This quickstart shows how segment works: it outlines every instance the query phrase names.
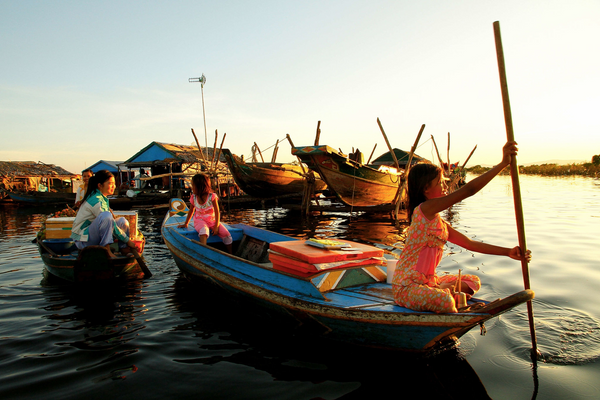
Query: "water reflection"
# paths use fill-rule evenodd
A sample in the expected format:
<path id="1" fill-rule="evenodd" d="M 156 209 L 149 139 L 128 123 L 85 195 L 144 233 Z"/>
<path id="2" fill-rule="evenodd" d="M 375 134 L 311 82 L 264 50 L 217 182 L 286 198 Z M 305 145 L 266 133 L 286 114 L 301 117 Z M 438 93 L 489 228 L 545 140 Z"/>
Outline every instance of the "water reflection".
<path id="1" fill-rule="evenodd" d="M 182 323 L 174 326 L 173 330 L 186 332 L 196 340 L 198 349 L 174 360 L 178 363 L 213 365 L 224 363 L 239 364 L 264 371 L 278 381 L 322 383 L 327 382 L 345 383 L 344 387 L 338 387 L 342 392 L 338 399 L 389 398 L 400 382 L 427 390 L 427 398 L 462 398 L 461 388 L 467 387 L 471 396 L 478 399 L 489 398 L 485 388 L 468 362 L 455 350 L 429 357 L 412 354 L 358 348 L 329 341 L 308 335 L 299 327 L 293 327 L 270 315 L 259 311 L 246 303 L 233 300 L 224 291 L 205 285 L 189 282 L 180 275 L 173 286 L 173 295 L 168 301 L 180 314 L 187 316 Z"/>

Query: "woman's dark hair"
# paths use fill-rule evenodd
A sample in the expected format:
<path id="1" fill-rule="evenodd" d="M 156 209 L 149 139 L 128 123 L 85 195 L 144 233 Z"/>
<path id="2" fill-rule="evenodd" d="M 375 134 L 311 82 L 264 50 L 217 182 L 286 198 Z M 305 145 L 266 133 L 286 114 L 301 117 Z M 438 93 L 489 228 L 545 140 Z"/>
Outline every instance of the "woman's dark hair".
<path id="1" fill-rule="evenodd" d="M 86 172 L 88 172 L 92 174 L 93 176 L 93 172 L 92 170 L 88 168 L 88 169 L 83 170 L 81 174 L 82 175 Z"/>
<path id="2" fill-rule="evenodd" d="M 410 169 L 408 177 L 408 219 L 410 223 L 414 209 L 427 199 L 426 198 L 424 192 L 431 181 L 437 177 L 441 176 L 442 170 L 436 165 L 425 163 L 419 163 Z"/>
<path id="3" fill-rule="evenodd" d="M 202 198 L 212 192 L 210 179 L 208 175 L 204 174 L 195 174 L 192 179 L 192 184 L 193 188 L 196 188 L 198 197 Z"/>
<path id="4" fill-rule="evenodd" d="M 110 171 L 106 170 L 100 170 L 93 175 L 88 181 L 88 185 L 83 201 L 84 201 L 97 189 L 99 184 L 103 184 L 107 181 L 114 176 Z"/>

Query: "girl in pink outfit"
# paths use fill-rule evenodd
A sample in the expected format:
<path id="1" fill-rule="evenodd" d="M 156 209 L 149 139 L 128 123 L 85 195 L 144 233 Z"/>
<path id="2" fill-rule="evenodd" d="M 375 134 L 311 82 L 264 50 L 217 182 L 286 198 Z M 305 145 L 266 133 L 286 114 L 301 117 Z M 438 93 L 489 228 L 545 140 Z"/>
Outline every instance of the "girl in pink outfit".
<path id="1" fill-rule="evenodd" d="M 220 223 L 220 214 L 217 195 L 212 191 L 209 177 L 204 174 L 197 174 L 192 179 L 192 194 L 190 199 L 191 205 L 187 218 L 184 224 L 180 225 L 179 228 L 184 228 L 188 226 L 190 220 L 193 215 L 194 221 L 194 229 L 198 232 L 199 240 L 202 244 L 206 244 L 208 236 L 211 234 L 221 237 L 229 253 L 232 253 L 232 238 L 226 227 Z"/>
<path id="2" fill-rule="evenodd" d="M 503 148 L 502 162 L 452 193 L 447 194 L 443 171 L 438 167 L 431 164 L 418 164 L 410 170 L 408 178 L 408 216 L 411 223 L 408 229 L 406 241 L 392 280 L 394 299 L 398 305 L 418 311 L 432 311 L 438 313 L 457 313 L 453 290 L 457 280 L 457 275 L 446 275 L 439 278 L 435 271 L 442 257 L 445 243 L 449 241 L 468 250 L 488 254 L 507 256 L 519 261 L 523 256 L 519 247 L 509 248 L 496 246 L 473 240 L 458 232 L 442 219 L 438 213 L 473 195 L 479 191 L 507 166 L 511 163 L 512 156 L 517 154 L 516 142 L 508 142 Z M 479 290 L 481 285 L 478 277 L 474 275 L 462 275 L 460 291 L 470 296 Z M 529 263 L 531 257 L 531 253 L 527 251 L 526 258 Z"/>

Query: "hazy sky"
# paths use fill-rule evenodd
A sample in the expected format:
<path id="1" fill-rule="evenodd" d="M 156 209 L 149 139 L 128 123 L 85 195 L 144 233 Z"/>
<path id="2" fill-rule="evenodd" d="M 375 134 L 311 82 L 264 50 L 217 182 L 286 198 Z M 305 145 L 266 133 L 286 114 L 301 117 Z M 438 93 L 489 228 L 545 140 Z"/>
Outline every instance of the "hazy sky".
<path id="1" fill-rule="evenodd" d="M 500 20 L 516 140 L 520 143 L 519 164 L 557 159 L 587 161 L 600 152 L 600 52 L 600 0 L 509 0 L 283 1 L 151 1 L 56 1 L 0 0 L 0 161 L 43 161 L 77 173 L 101 159 L 123 161 L 153 141 L 192 145 L 191 127 L 204 145 L 201 86 L 187 79 L 206 75 L 204 94 L 209 147 L 213 145 L 215 128 L 233 153 L 248 156 L 254 141 L 264 150 L 289 133 L 296 146 L 313 145 L 317 121 L 321 121 L 321 143 L 350 152 L 354 146 L 368 156 L 376 143 L 375 157 L 388 150 L 375 120 L 379 117 L 392 146 L 410 150 L 421 124 L 427 124 L 417 154 L 431 159 L 435 155 L 430 139 L 433 134 L 445 159 L 448 131 L 451 135 L 450 160 L 463 162 L 475 145 L 479 146 L 468 165 L 497 163 L 506 137 L 492 22 Z M 292 161 L 289 144 L 282 143 L 277 161 Z"/>

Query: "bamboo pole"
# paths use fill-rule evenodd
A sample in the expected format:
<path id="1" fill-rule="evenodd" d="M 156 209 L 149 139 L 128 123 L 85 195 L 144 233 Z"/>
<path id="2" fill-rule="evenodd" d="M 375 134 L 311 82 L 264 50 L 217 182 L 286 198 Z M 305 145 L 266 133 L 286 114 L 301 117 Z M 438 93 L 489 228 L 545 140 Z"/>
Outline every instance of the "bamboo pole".
<path id="1" fill-rule="evenodd" d="M 447 153 L 447 159 L 448 175 L 450 175 L 450 158 L 449 154 L 450 150 L 450 132 L 448 132 L 448 136 Z"/>
<path id="2" fill-rule="evenodd" d="M 377 122 L 379 126 L 384 138 L 388 148 L 392 156 L 395 163 L 396 168 L 398 171 L 400 170 L 399 163 L 395 154 L 389 142 L 386 134 L 379 119 L 380 118 L 377 118 Z"/>
<path id="3" fill-rule="evenodd" d="M 377 146 L 377 144 L 376 142 L 372 151 L 366 164 L 368 164 L 366 165 L 370 164 L 371 159 Z"/>
<path id="4" fill-rule="evenodd" d="M 218 131 L 219 130 L 215 129 L 215 139 L 213 147 L 213 153 L 211 161 L 211 168 L 213 168 L 213 172 L 216 172 L 216 169 L 214 165 L 215 162 L 216 150 L 218 138 Z"/>
<path id="5" fill-rule="evenodd" d="M 254 147 L 257 152 L 258 150 L 258 152 L 263 163 L 264 163 L 264 159 L 260 150 L 256 142 L 254 142 Z"/>
<path id="6" fill-rule="evenodd" d="M 404 178 L 397 192 L 395 201 L 396 199 L 395 215 L 397 216 L 399 213 L 399 208 L 403 197 L 403 193 L 406 189 L 405 188 L 413 157 L 425 127 L 423 123 L 413 145 L 410 152 L 406 168 L 403 176 Z"/>
<path id="7" fill-rule="evenodd" d="M 220 160 L 220 156 L 222 151 L 223 145 L 226 137 L 226 133 L 224 133 L 219 150 L 218 155 L 216 159 L 215 170 L 216 171 L 218 165 Z"/>
<path id="8" fill-rule="evenodd" d="M 435 148 L 439 163 L 440 163 L 440 167 L 443 171 L 443 162 L 442 160 L 434 138 L 433 135 L 431 135 L 432 141 L 434 145 L 434 149 Z"/>
<path id="9" fill-rule="evenodd" d="M 510 168 L 513 189 L 513 193 L 519 245 L 522 253 L 521 264 L 525 290 L 530 288 L 529 270 L 527 260 L 525 255 L 527 250 L 520 187 L 518 165 L 516 156 L 512 156 Z M 514 141 L 514 134 L 508 89 L 504 56 L 499 21 L 493 23 L 501 87 L 506 128 L 508 141 Z M 532 301 L 530 299 L 527 303 L 527 307 L 532 345 L 531 356 L 534 364 L 541 355 L 537 347 Z"/>
<path id="10" fill-rule="evenodd" d="M 296 156 L 304 175 L 305 173 L 306 175 L 306 171 L 305 169 L 302 161 L 300 157 Z M 292 148 L 292 149 L 295 147 L 289 134 L 286 134 L 286 137 Z M 319 123 L 320 125 L 320 120 Z"/>
<path id="11" fill-rule="evenodd" d="M 425 127 L 425 124 L 422 124 L 422 126 L 411 149 L 409 156 L 407 165 L 406 174 L 408 174 L 412 161 L 415 152 L 420 139 Z"/>
<path id="12" fill-rule="evenodd" d="M 202 151 L 201 147 L 199 143 L 196 135 L 193 128 L 191 130 L 197 145 L 199 151 L 201 156 L 201 159 L 206 166 L 206 160 Z M 208 165 L 207 168 L 208 170 Z"/>
<path id="13" fill-rule="evenodd" d="M 278 149 L 279 139 L 277 139 L 276 144 L 275 144 L 272 156 L 272 158 L 271 162 L 274 163 L 276 162 L 277 153 Z"/>
<path id="14" fill-rule="evenodd" d="M 475 145 L 475 146 L 463 164 L 461 168 L 462 169 L 464 169 L 467 163 L 470 159 L 477 147 L 477 145 Z"/>

